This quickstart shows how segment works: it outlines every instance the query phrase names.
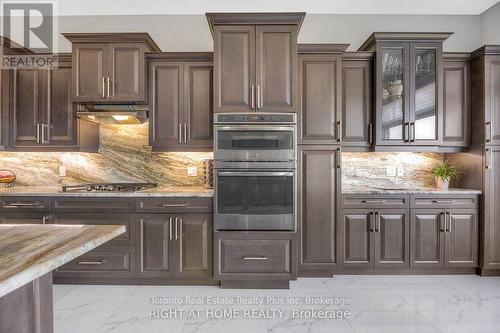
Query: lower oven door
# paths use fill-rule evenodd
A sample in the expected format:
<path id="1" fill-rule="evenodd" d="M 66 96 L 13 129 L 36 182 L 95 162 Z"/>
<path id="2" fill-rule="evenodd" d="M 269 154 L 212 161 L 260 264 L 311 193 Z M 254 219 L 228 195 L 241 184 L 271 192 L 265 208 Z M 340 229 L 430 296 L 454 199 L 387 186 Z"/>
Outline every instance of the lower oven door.
<path id="1" fill-rule="evenodd" d="M 215 176 L 215 211 L 214 218 L 215 228 L 219 230 L 295 230 L 295 218 L 296 184 L 295 170 L 278 171 L 234 170 L 217 170 Z"/>

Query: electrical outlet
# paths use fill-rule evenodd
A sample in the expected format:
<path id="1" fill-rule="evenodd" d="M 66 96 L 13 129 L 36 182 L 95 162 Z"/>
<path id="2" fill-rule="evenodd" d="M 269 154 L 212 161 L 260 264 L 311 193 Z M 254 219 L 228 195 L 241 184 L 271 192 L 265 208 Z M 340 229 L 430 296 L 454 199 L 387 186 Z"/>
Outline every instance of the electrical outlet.
<path id="1" fill-rule="evenodd" d="M 187 166 L 187 175 L 193 177 L 197 176 L 197 167 L 193 166 L 189 166 L 188 168 Z"/>
<path id="2" fill-rule="evenodd" d="M 388 166 L 386 169 L 386 175 L 389 177 L 396 177 L 397 173 L 397 168 L 393 166 Z"/>
<path id="3" fill-rule="evenodd" d="M 404 177 L 404 168 L 402 167 L 398 167 L 397 170 L 397 176 L 400 177 Z"/>
<path id="4" fill-rule="evenodd" d="M 66 177 L 66 170 L 65 166 L 61 165 L 59 167 L 59 176 L 62 177 Z"/>

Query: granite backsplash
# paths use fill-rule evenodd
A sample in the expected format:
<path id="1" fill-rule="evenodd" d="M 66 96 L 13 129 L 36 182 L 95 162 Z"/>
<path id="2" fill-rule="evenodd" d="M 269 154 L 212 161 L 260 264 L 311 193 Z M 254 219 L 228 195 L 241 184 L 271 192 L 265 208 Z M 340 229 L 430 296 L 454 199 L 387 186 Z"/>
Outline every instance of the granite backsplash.
<path id="1" fill-rule="evenodd" d="M 99 153 L 38 153 L 0 152 L 0 169 L 9 169 L 15 172 L 17 176 L 17 185 L 36 186 L 55 186 L 65 184 L 71 184 L 93 182 L 155 182 L 162 186 L 203 186 L 203 159 L 212 158 L 213 154 L 208 152 L 186 152 L 158 153 L 152 151 L 148 143 L 148 124 L 141 125 L 119 125 L 101 126 L 100 133 L 100 148 Z M 187 166 L 195 166 L 199 169 L 197 176 L 187 176 Z M 59 177 L 59 166 L 64 166 L 66 170 L 66 177 Z"/>
<path id="2" fill-rule="evenodd" d="M 431 173 L 432 168 L 444 161 L 444 155 L 437 153 L 412 153 L 406 152 L 394 153 L 371 152 L 367 153 L 342 153 L 342 186 L 344 190 L 360 187 L 435 187 L 434 178 Z M 387 176 L 386 168 L 389 166 L 404 168 L 404 175 L 400 177 L 391 177 Z"/>

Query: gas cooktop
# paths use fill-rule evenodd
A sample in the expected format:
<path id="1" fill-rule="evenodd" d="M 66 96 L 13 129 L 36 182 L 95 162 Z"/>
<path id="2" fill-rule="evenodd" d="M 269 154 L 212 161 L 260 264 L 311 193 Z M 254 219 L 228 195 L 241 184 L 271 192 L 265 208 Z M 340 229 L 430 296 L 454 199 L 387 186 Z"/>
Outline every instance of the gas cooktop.
<path id="1" fill-rule="evenodd" d="M 89 184 L 69 185 L 62 186 L 62 192 L 76 192 L 80 191 L 97 192 L 133 192 L 140 191 L 157 187 L 158 184 L 154 183 L 93 183 Z"/>

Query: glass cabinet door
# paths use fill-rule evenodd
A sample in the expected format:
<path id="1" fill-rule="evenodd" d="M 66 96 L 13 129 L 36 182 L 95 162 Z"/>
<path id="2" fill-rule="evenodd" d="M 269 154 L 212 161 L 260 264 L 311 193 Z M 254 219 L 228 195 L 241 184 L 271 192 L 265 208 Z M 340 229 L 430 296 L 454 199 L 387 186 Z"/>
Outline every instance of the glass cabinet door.
<path id="1" fill-rule="evenodd" d="M 410 142 L 417 144 L 434 144 L 438 139 L 438 118 L 437 95 L 437 67 L 439 47 L 433 45 L 429 46 L 416 44 L 412 46 L 411 57 L 411 74 L 412 80 L 411 107 L 412 111 L 411 115 L 410 136 Z"/>
<path id="2" fill-rule="evenodd" d="M 386 43 L 377 50 L 378 63 L 379 83 L 377 102 L 378 107 L 377 116 L 377 144 L 395 145 L 404 144 L 407 140 L 407 98 L 408 69 L 408 43 L 395 43 L 389 46 Z"/>

